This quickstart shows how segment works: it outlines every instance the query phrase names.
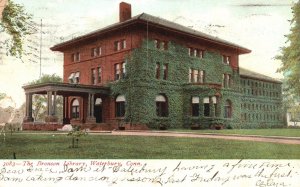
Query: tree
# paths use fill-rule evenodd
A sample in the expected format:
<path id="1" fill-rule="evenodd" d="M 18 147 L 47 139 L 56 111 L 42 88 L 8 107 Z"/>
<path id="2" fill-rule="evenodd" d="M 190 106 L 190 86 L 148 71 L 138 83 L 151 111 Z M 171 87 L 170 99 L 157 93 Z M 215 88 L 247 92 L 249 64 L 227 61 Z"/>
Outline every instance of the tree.
<path id="1" fill-rule="evenodd" d="M 34 28 L 32 27 L 30 23 L 32 18 L 32 15 L 27 13 L 24 8 L 24 7 L 20 5 L 15 3 L 11 0 L 8 0 L 7 4 L 4 9 L 2 13 L 2 18 L 0 22 L 0 33 L 3 32 L 7 33 L 10 36 L 9 39 L 2 41 L 4 37 L 1 37 L 0 44 L 5 46 L 7 49 L 7 55 L 11 55 L 12 56 L 21 58 L 23 51 L 24 51 L 23 46 L 23 42 L 26 36 L 31 34 L 34 32 Z"/>
<path id="2" fill-rule="evenodd" d="M 281 48 L 281 54 L 275 57 L 282 62 L 281 66 L 278 70 L 278 72 L 283 72 L 285 77 L 285 80 L 287 84 L 287 88 L 290 92 L 291 93 L 297 95 L 295 96 L 300 96 L 300 41 L 300 1 L 298 1 L 298 2 L 294 4 L 292 8 L 293 18 L 294 19 L 290 20 L 291 25 L 290 34 L 286 35 L 287 41 L 288 45 Z"/>
<path id="3" fill-rule="evenodd" d="M 47 110 L 47 96 L 45 95 L 34 95 L 33 98 L 33 117 L 35 120 L 36 121 L 41 121 L 45 118 Z M 29 83 L 30 85 L 46 83 L 57 82 L 62 82 L 62 78 L 56 75 L 57 74 L 53 74 L 51 75 L 44 75 L 40 78 Z M 58 118 L 62 116 L 63 106 L 63 98 L 61 97 L 57 97 L 56 104 L 57 102 L 57 114 L 59 114 Z"/>
<path id="4" fill-rule="evenodd" d="M 6 94 L 4 93 L 0 93 L 0 100 L 4 99 L 6 96 Z"/>

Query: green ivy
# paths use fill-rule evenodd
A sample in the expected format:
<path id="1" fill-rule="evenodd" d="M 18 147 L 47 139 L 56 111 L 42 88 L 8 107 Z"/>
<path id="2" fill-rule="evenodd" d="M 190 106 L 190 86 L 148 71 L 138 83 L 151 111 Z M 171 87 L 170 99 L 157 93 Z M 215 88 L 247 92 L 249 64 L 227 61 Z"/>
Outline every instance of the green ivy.
<path id="1" fill-rule="evenodd" d="M 226 127 L 235 128 L 244 128 L 255 127 L 251 124 L 241 123 L 241 105 L 243 101 L 243 95 L 240 91 L 240 77 L 238 71 L 234 70 L 228 65 L 222 63 L 222 56 L 214 52 L 206 51 L 203 58 L 189 56 L 187 48 L 172 42 L 168 42 L 168 50 L 160 50 L 155 47 L 154 41 L 144 41 L 141 48 L 137 48 L 127 57 L 126 74 L 126 78 L 112 83 L 111 84 L 112 95 L 116 97 L 118 95 L 125 95 L 126 101 L 126 109 L 125 120 L 133 124 L 146 124 L 151 128 L 157 128 L 161 125 L 171 128 L 189 127 L 194 124 L 200 124 L 202 128 L 208 128 L 213 124 L 222 124 Z M 217 94 L 221 94 L 220 102 L 221 108 L 219 117 L 204 117 L 203 112 L 204 108 L 200 103 L 200 115 L 196 117 L 191 117 L 191 98 L 195 96 L 199 97 L 201 102 L 205 97 L 214 96 Z M 156 108 L 155 97 L 160 94 L 167 95 L 169 112 L 168 117 L 158 117 L 156 114 Z M 205 70 L 205 84 L 199 85 L 189 83 L 189 69 Z M 219 89 L 211 84 L 222 84 L 222 75 L 225 73 L 230 74 L 232 78 L 232 87 Z M 232 119 L 224 118 L 224 107 L 226 100 L 232 101 L 233 113 Z M 162 68 L 164 64 L 168 64 L 168 76 L 167 80 L 162 80 L 163 74 Z M 156 79 L 156 63 L 160 64 L 160 79 Z M 214 112 L 213 107 L 210 112 Z"/>

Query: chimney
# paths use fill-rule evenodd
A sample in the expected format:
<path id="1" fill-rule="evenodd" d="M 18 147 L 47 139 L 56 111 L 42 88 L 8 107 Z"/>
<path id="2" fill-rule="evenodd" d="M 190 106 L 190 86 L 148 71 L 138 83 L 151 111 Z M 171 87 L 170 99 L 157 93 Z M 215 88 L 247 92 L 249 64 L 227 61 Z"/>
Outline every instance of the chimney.
<path id="1" fill-rule="evenodd" d="M 125 3 L 126 2 L 121 2 L 119 6 L 119 18 L 120 22 L 123 22 L 129 19 L 131 19 L 131 4 Z"/>

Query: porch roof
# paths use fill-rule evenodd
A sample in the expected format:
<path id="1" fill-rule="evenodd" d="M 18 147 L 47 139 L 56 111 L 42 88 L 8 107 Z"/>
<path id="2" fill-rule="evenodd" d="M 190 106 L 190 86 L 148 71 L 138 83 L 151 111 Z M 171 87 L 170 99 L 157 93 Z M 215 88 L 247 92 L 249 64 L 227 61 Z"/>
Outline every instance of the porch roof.
<path id="1" fill-rule="evenodd" d="M 109 87 L 90 85 L 75 84 L 63 83 L 40 83 L 42 84 L 26 85 L 22 87 L 25 91 L 25 93 L 40 94 L 47 94 L 48 91 L 53 91 L 57 92 L 57 95 L 76 96 L 83 94 L 89 93 L 98 94 L 109 95 L 110 91 Z"/>

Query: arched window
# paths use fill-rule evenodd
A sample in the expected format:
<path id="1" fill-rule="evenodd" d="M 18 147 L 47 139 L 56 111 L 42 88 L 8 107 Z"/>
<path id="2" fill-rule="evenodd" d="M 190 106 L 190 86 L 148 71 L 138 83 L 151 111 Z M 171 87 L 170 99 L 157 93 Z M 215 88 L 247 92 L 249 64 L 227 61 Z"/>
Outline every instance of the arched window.
<path id="1" fill-rule="evenodd" d="M 80 107 L 78 99 L 74 99 L 72 103 L 72 116 L 71 114 L 72 118 L 79 118 L 79 111 Z"/>
<path id="2" fill-rule="evenodd" d="M 124 95 L 120 95 L 116 98 L 115 103 L 115 117 L 124 117 L 125 115 L 125 97 Z"/>
<path id="3" fill-rule="evenodd" d="M 157 116 L 162 117 L 167 117 L 168 115 L 168 105 L 167 98 L 163 95 L 157 95 L 155 100 L 156 102 L 156 110 Z"/>
<path id="4" fill-rule="evenodd" d="M 199 116 L 199 105 L 200 107 L 199 102 L 199 97 L 192 97 L 192 116 Z"/>
<path id="5" fill-rule="evenodd" d="M 230 100 L 226 100 L 224 107 L 224 118 L 232 118 L 232 104 Z"/>

